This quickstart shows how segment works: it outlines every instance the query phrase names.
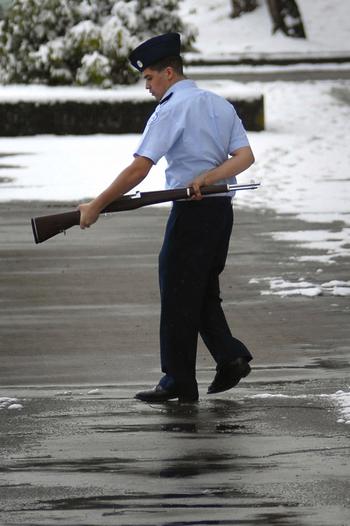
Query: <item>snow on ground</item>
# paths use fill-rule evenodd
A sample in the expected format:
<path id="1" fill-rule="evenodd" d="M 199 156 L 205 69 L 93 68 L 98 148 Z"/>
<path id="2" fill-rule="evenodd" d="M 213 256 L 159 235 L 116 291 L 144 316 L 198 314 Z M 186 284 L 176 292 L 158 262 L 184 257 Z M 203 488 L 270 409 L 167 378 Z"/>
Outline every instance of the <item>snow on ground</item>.
<path id="1" fill-rule="evenodd" d="M 348 146 L 350 142 L 350 130 L 348 124 L 350 113 L 350 81 L 321 81 L 317 82 L 277 82 L 258 85 L 265 96 L 266 118 L 266 132 L 249 134 L 251 142 L 257 161 L 249 173 L 265 183 L 264 191 L 259 192 L 260 203 L 256 201 L 256 205 L 266 204 L 279 212 L 295 214 L 307 221 L 349 221 L 350 174 L 349 170 L 350 152 Z M 246 194 L 240 194 L 239 199 L 248 205 L 251 197 Z"/>
<path id="2" fill-rule="evenodd" d="M 282 214 L 292 214 L 305 221 L 318 223 L 327 222 L 332 223 L 332 230 L 313 228 L 303 232 L 273 233 L 276 240 L 292 242 L 316 251 L 314 255 L 303 256 L 304 260 L 313 260 L 322 263 L 333 263 L 338 256 L 349 256 L 350 232 L 350 149 L 350 129 L 348 125 L 350 114 L 350 81 L 320 81 L 316 82 L 287 83 L 279 82 L 258 85 L 264 94 L 266 109 L 266 131 L 261 133 L 250 133 L 249 137 L 256 156 L 256 164 L 240 180 L 249 177 L 261 181 L 264 186 L 252 195 L 247 192 L 241 192 L 236 199 L 241 206 L 269 207 Z"/>
<path id="3" fill-rule="evenodd" d="M 12 138 L 0 138 L 0 153 L 14 154 L 19 151 L 19 155 L 0 157 L 0 164 L 14 165 L 16 168 L 0 170 L 0 177 L 11 179 L 1 184 L 0 189 L 0 201 L 21 200 L 77 201 L 94 196 L 105 188 L 111 182 L 121 169 L 131 162 L 133 153 L 139 140 L 139 135 L 95 135 L 91 136 L 43 136 Z M 164 188 L 161 164 L 164 169 L 164 161 L 153 171 L 144 186 L 156 188 Z"/>
<path id="4" fill-rule="evenodd" d="M 261 291 L 261 295 L 276 295 L 282 297 L 295 296 L 299 295 L 307 297 L 312 297 L 324 295 L 339 296 L 350 296 L 350 281 L 333 280 L 319 284 L 306 281 L 301 277 L 296 281 L 292 282 L 280 277 L 266 277 L 259 279 L 253 278 L 248 282 L 251 284 L 259 284 L 264 283 L 268 284 L 269 288 Z"/>
<path id="5" fill-rule="evenodd" d="M 341 390 L 340 390 L 332 395 L 328 395 L 331 401 L 335 403 L 339 407 L 340 416 L 336 422 L 341 423 L 350 424 L 350 392 Z M 322 395 L 323 397 L 327 397 L 327 395 Z"/>
<path id="6" fill-rule="evenodd" d="M 304 248 L 324 253 L 320 254 L 312 254 L 300 256 L 291 256 L 291 259 L 298 261 L 318 261 L 330 263 L 334 262 L 334 258 L 338 257 L 340 253 L 344 256 L 350 256 L 350 249 L 344 242 L 344 238 L 348 240 L 349 234 L 349 228 L 342 228 L 342 236 L 337 232 L 333 232 L 326 230 L 318 230 L 318 229 L 298 231 L 288 232 L 274 232 L 270 234 L 276 241 L 292 241 L 297 245 Z"/>
<path id="7" fill-rule="evenodd" d="M 65 86 L 55 87 L 43 85 L 2 85 L 0 88 L 0 101 L 3 102 L 16 104 L 20 101 L 27 102 L 52 102 L 72 100 L 87 103 L 102 100 L 108 102 L 121 102 L 124 100 L 135 100 L 139 101 L 151 98 L 146 90 L 140 90 L 139 85 L 123 86 L 116 86 L 109 90 L 105 89 L 81 87 L 75 86 Z"/>
<path id="8" fill-rule="evenodd" d="M 0 101 L 4 103 L 33 102 L 44 103 L 69 101 L 73 101 L 87 103 L 98 101 L 108 102 L 139 101 L 150 101 L 155 102 L 153 98 L 145 87 L 144 81 L 140 80 L 137 84 L 129 86 L 116 86 L 108 90 L 104 89 L 74 86 L 64 87 L 56 87 L 44 85 L 0 85 Z M 224 81 L 208 80 L 201 82 L 201 86 L 206 89 L 210 89 L 221 96 L 244 100 L 255 99 L 261 95 L 258 89 L 236 83 L 228 83 Z"/>
<path id="9" fill-rule="evenodd" d="M 350 11 L 350 2 L 342 0 L 297 0 L 301 12 L 308 40 L 288 38 L 281 34 L 271 35 L 272 26 L 265 2 L 260 2 L 260 6 L 257 10 L 235 19 L 230 18 L 231 8 L 231 0 L 200 0 L 183 0 L 181 9 L 182 15 L 187 21 L 192 23 L 199 28 L 199 34 L 195 46 L 198 52 L 208 59 L 215 56 L 243 54 L 292 54 L 316 54 L 325 56 L 350 51 L 349 29 Z"/>

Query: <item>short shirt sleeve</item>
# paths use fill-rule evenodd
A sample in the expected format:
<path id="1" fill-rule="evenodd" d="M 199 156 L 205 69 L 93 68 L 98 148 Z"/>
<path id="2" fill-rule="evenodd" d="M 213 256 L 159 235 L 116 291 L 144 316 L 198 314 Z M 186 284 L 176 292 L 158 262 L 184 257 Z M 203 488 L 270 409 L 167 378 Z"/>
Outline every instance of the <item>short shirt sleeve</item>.
<path id="1" fill-rule="evenodd" d="M 163 111 L 166 109 L 158 106 L 148 121 L 137 149 L 134 154 L 135 157 L 142 156 L 149 158 L 156 164 L 171 148 L 179 138 L 182 132 L 182 129 L 177 120 L 172 118 L 169 111 Z"/>
<path id="2" fill-rule="evenodd" d="M 234 115 L 229 147 L 229 152 L 230 154 L 240 148 L 244 147 L 249 146 L 248 138 L 240 118 L 234 109 Z"/>

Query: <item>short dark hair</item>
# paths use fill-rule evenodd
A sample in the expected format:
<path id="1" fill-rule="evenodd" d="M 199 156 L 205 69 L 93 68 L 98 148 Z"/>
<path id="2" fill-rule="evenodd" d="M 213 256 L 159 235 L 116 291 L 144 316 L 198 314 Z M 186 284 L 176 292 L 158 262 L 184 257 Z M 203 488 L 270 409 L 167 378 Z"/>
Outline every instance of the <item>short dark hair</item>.
<path id="1" fill-rule="evenodd" d="M 168 67 L 172 67 L 177 74 L 179 75 L 183 75 L 183 61 L 181 56 L 177 55 L 178 56 L 171 56 L 163 58 L 148 67 L 151 69 L 159 72 L 167 68 Z"/>

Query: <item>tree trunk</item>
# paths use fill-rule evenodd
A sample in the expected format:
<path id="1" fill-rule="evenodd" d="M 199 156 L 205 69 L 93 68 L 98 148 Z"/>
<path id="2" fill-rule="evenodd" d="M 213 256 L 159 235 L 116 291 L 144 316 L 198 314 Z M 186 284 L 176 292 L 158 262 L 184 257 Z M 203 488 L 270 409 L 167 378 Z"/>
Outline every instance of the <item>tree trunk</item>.
<path id="1" fill-rule="evenodd" d="M 242 13 L 253 11 L 258 5 L 258 0 L 231 0 L 232 7 L 231 18 L 234 18 L 239 17 Z"/>
<path id="2" fill-rule="evenodd" d="M 286 36 L 297 38 L 306 38 L 305 32 L 302 19 L 296 0 L 267 0 L 268 7 L 273 23 L 273 34 L 280 29 Z"/>

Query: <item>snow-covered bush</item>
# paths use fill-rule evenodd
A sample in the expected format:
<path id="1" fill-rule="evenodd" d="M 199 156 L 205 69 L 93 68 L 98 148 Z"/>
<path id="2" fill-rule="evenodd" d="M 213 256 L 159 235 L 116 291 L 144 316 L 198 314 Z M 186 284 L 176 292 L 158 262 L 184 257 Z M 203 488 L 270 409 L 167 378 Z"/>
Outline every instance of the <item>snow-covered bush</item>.
<path id="1" fill-rule="evenodd" d="M 136 13 L 140 30 L 139 34 L 147 38 L 149 34 L 149 28 L 152 28 L 152 33 L 157 34 L 165 33 L 173 30 L 174 24 L 174 19 L 168 14 L 176 12 L 178 5 L 178 0 L 138 0 L 136 3 Z M 177 20 L 177 31 L 182 32 L 183 26 L 181 20 Z"/>
<path id="2" fill-rule="evenodd" d="M 79 84 L 107 86 L 119 83 L 132 83 L 139 77 L 128 62 L 128 56 L 131 50 L 142 41 L 154 35 L 170 31 L 177 31 L 181 33 L 185 47 L 189 48 L 195 39 L 196 31 L 182 22 L 178 13 L 179 0 L 14 0 L 0 26 L 0 83 L 16 83 Z"/>
<path id="3" fill-rule="evenodd" d="M 74 78 L 70 67 L 66 60 L 66 47 L 64 37 L 59 37 L 45 44 L 41 44 L 38 51 L 32 51 L 28 57 L 28 66 L 30 63 L 30 70 L 31 76 L 27 81 L 44 82 L 42 83 L 48 82 L 50 84 L 69 84 L 73 82 Z M 15 82 L 21 82 L 21 79 L 14 79 Z"/>
<path id="4" fill-rule="evenodd" d="M 110 82 L 111 72 L 111 68 L 109 60 L 105 56 L 100 54 L 97 50 L 92 53 L 86 54 L 82 57 L 81 65 L 77 71 L 76 79 L 79 84 L 86 85 L 92 84 L 95 85 L 100 85 L 103 87 L 110 87 L 112 83 Z"/>

